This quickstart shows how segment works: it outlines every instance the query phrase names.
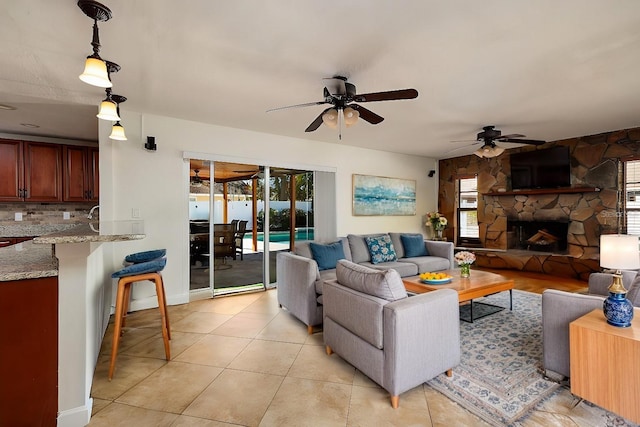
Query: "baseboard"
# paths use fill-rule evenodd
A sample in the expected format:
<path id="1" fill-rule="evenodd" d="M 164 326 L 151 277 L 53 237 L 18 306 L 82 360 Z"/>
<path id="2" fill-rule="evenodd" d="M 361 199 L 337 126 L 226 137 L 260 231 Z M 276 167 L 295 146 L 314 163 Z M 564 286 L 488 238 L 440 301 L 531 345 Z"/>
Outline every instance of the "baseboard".
<path id="1" fill-rule="evenodd" d="M 60 411 L 57 418 L 57 427 L 80 427 L 85 426 L 89 423 L 92 411 L 93 402 L 93 398 L 88 398 L 87 403 L 85 406 L 78 407 L 66 410 Z"/>

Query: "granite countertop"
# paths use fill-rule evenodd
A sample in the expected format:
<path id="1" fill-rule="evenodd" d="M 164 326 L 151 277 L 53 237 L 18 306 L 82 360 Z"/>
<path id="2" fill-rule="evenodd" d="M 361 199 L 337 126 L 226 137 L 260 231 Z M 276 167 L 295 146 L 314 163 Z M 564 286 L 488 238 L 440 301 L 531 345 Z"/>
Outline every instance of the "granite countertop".
<path id="1" fill-rule="evenodd" d="M 53 249 L 51 245 L 41 245 L 35 244 L 31 241 L 27 241 L 11 246 L 0 248 L 0 281 L 10 281 L 37 278 L 58 276 L 58 261 L 53 254 Z"/>
<path id="2" fill-rule="evenodd" d="M 70 229 L 53 233 L 38 237 L 33 240 L 35 244 L 50 244 L 71 243 L 94 242 L 111 242 L 133 240 L 139 240 L 145 238 L 143 221 L 104 221 L 80 225 Z"/>
<path id="3" fill-rule="evenodd" d="M 36 278 L 58 276 L 58 261 L 54 254 L 54 249 L 53 245 L 67 243 L 100 242 L 111 242 L 137 240 L 145 238 L 143 221 L 108 221 L 110 222 L 91 223 L 78 226 L 37 237 L 33 240 L 6 247 L 0 249 L 0 282 Z"/>

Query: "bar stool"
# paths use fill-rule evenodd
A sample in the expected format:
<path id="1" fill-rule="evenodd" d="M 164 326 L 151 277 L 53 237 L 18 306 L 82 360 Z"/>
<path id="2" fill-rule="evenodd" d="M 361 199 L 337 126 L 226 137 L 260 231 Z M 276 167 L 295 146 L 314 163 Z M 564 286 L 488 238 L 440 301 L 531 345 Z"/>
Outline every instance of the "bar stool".
<path id="1" fill-rule="evenodd" d="M 131 264 L 112 274 L 112 278 L 119 278 L 118 283 L 114 322 L 114 332 L 108 380 L 113 378 L 118 348 L 123 326 L 125 325 L 131 291 L 131 285 L 136 282 L 148 280 L 155 283 L 159 309 L 161 315 L 162 331 L 166 360 L 170 361 L 170 349 L 169 340 L 171 339 L 165 292 L 162 277 L 160 273 L 166 265 L 166 250 L 154 250 L 128 255 L 124 261 Z"/>

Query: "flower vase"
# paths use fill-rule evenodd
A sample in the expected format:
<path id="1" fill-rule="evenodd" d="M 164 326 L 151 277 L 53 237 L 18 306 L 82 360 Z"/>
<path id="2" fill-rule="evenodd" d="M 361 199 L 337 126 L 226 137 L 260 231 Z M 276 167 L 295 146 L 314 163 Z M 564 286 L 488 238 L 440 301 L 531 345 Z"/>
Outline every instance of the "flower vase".
<path id="1" fill-rule="evenodd" d="M 470 277 L 470 264 L 461 264 L 460 267 L 460 274 L 462 278 L 466 278 Z"/>
<path id="2" fill-rule="evenodd" d="M 436 239 L 434 240 L 442 241 L 443 239 L 443 230 L 441 229 L 437 229 L 436 232 Z"/>

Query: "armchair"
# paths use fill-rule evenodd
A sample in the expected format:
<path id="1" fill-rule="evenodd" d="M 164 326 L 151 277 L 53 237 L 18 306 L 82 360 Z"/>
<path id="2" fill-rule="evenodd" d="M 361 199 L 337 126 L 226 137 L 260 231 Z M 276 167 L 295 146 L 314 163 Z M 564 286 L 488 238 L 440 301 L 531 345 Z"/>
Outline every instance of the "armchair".
<path id="1" fill-rule="evenodd" d="M 415 296 L 408 297 L 399 274 L 393 269 L 382 271 L 355 264 L 346 260 L 340 260 L 336 269 L 337 280 L 325 281 L 323 287 L 324 311 L 324 338 L 327 354 L 336 353 L 390 393 L 392 408 L 399 407 L 399 395 L 445 372 L 450 376 L 452 368 L 458 365 L 460 360 L 459 312 L 457 291 L 444 289 Z"/>
<path id="2" fill-rule="evenodd" d="M 614 275 L 607 273 L 594 273 L 589 276 L 588 285 L 588 295 L 578 294 L 555 290 L 545 290 L 542 295 L 543 358 L 543 365 L 546 376 L 555 381 L 561 381 L 570 376 L 569 329 L 569 323 L 595 309 L 602 309 L 603 303 L 608 294 L 608 288 L 612 281 Z M 622 271 L 622 277 L 623 283 L 628 292 L 627 297 L 634 306 L 640 306 L 640 281 L 635 280 L 637 271 Z"/>

